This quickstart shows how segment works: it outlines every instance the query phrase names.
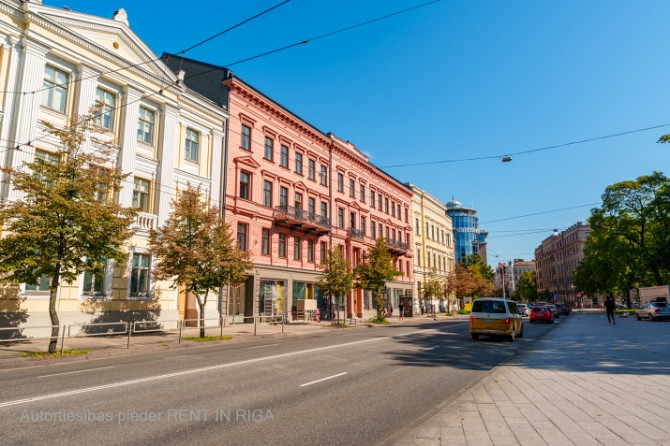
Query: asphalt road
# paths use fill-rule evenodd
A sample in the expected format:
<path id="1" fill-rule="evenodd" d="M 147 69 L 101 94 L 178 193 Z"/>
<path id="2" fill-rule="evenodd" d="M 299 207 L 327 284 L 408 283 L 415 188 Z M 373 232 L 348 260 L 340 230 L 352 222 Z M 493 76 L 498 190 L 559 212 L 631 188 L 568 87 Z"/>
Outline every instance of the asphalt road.
<path id="1" fill-rule="evenodd" d="M 234 444 L 312 445 L 377 444 L 388 442 L 433 414 L 437 406 L 451 400 L 495 366 L 508 360 L 552 329 L 551 325 L 529 324 L 525 318 L 525 336 L 513 343 L 496 339 L 471 340 L 466 321 L 449 321 L 417 325 L 411 324 L 336 331 L 295 337 L 262 339 L 252 342 L 75 363 L 54 367 L 0 372 L 0 430 L 3 444 L 20 445 L 65 444 L 71 445 Z"/>

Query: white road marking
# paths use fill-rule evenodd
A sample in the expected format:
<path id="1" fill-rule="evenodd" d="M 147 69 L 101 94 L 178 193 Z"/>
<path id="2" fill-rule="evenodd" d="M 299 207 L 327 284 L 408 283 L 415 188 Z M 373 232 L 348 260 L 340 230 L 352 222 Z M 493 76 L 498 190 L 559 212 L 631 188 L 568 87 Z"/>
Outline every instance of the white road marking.
<path id="1" fill-rule="evenodd" d="M 279 343 L 274 343 L 276 344 L 270 344 L 258 346 L 250 347 L 247 348 L 249 349 L 255 349 L 267 347 L 279 345 Z"/>
<path id="2" fill-rule="evenodd" d="M 123 381 L 91 387 L 49 394 L 31 397 L 17 400 L 7 401 L 0 403 L 0 408 L 41 401 L 109 389 L 156 381 L 165 379 L 237 366 L 305 354 L 366 343 L 391 339 L 391 337 L 381 337 L 329 346 L 316 348 L 268 356 L 235 362 L 215 365 L 177 372 Z"/>
<path id="3" fill-rule="evenodd" d="M 436 348 L 439 346 L 434 346 L 432 347 L 424 348 L 423 351 L 428 351 Z"/>
<path id="4" fill-rule="evenodd" d="M 105 367 L 102 367 L 90 369 L 82 370 L 67 372 L 39 376 L 36 378 L 42 378 L 55 376 L 71 374 L 80 373 L 99 370 L 114 368 L 114 366 L 109 366 Z"/>
<path id="5" fill-rule="evenodd" d="M 307 386 L 321 382 L 332 379 L 337 377 L 342 376 L 348 373 L 349 372 L 345 372 L 338 374 L 324 378 L 310 382 L 299 385 L 300 387 L 304 387 Z"/>

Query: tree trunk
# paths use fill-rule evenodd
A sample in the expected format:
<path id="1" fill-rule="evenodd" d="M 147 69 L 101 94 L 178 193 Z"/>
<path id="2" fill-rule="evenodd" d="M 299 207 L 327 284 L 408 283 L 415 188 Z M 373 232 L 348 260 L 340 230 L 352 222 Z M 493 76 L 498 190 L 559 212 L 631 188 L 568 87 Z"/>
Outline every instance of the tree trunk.
<path id="1" fill-rule="evenodd" d="M 56 353 L 57 345 L 59 334 L 59 328 L 60 328 L 58 315 L 56 309 L 56 302 L 58 294 L 58 286 L 61 266 L 59 262 L 56 266 L 55 272 L 52 278 L 50 290 L 49 313 L 52 327 L 51 330 L 51 337 L 49 342 L 48 351 L 50 353 Z"/>
<path id="2" fill-rule="evenodd" d="M 209 290 L 207 290 L 204 299 L 201 299 L 200 295 L 196 293 L 196 297 L 198 302 L 199 308 L 199 326 L 200 330 L 199 335 L 200 339 L 205 337 L 205 324 L 204 311 L 207 300 Z"/>

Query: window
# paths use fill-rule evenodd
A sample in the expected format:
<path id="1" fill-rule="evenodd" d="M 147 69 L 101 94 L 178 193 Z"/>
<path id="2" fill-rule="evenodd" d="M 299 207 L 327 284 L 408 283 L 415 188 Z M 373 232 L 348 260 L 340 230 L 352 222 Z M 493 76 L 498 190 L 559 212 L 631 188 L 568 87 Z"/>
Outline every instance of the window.
<path id="1" fill-rule="evenodd" d="M 382 195 L 380 194 L 378 194 L 378 204 L 377 208 L 381 211 L 382 211 Z"/>
<path id="2" fill-rule="evenodd" d="M 327 218 L 327 203 L 325 202 L 321 202 L 321 217 L 326 218 Z"/>
<path id="3" fill-rule="evenodd" d="M 338 208 L 337 213 L 338 224 L 338 228 L 344 228 L 344 209 L 342 208 Z"/>
<path id="4" fill-rule="evenodd" d="M 432 224 L 431 226 L 431 239 L 434 240 L 435 240 L 434 226 Z"/>
<path id="5" fill-rule="evenodd" d="M 295 154 L 295 172 L 301 175 L 302 175 L 302 154 L 297 152 Z"/>
<path id="6" fill-rule="evenodd" d="M 302 210 L 302 194 L 300 193 L 295 193 L 294 196 L 294 205 L 295 209 L 299 209 Z"/>
<path id="7" fill-rule="evenodd" d="M 409 209 L 405 208 L 405 222 L 408 223 L 409 223 L 408 210 Z"/>
<path id="8" fill-rule="evenodd" d="M 139 178 L 134 178 L 133 201 L 133 208 L 137 209 L 143 212 L 150 212 L 149 200 L 150 186 L 150 182 L 147 180 Z"/>
<path id="9" fill-rule="evenodd" d="M 310 262 L 314 262 L 314 244 L 313 240 L 307 240 L 307 261 Z"/>
<path id="10" fill-rule="evenodd" d="M 366 218 L 363 216 L 361 216 L 360 219 L 360 230 L 362 231 L 362 235 L 365 236 L 366 226 Z"/>
<path id="11" fill-rule="evenodd" d="M 134 253 L 132 257 L 132 264 L 130 282 L 130 296 L 149 296 L 149 282 L 150 260 L 150 256 L 146 254 L 138 254 Z"/>
<path id="12" fill-rule="evenodd" d="M 280 186 L 279 203 L 281 207 L 286 208 L 288 205 L 288 190 L 286 187 Z"/>
<path id="13" fill-rule="evenodd" d="M 356 224 L 355 226 L 356 220 L 356 214 L 352 212 L 351 214 L 350 212 L 350 228 L 356 228 Z"/>
<path id="14" fill-rule="evenodd" d="M 279 239 L 278 248 L 278 256 L 282 258 L 286 258 L 286 235 L 282 233 L 281 233 L 277 235 Z"/>
<path id="15" fill-rule="evenodd" d="M 370 204 L 372 208 L 375 208 L 375 193 L 372 189 L 370 192 Z"/>
<path id="16" fill-rule="evenodd" d="M 383 226 L 380 222 L 378 225 L 378 237 L 383 237 Z"/>
<path id="17" fill-rule="evenodd" d="M 262 235 L 261 252 L 262 255 L 269 255 L 269 229 L 263 227 L 262 231 Z"/>
<path id="18" fill-rule="evenodd" d="M 186 129 L 185 144 L 185 159 L 197 163 L 199 158 L 199 132 L 189 128 Z"/>
<path id="19" fill-rule="evenodd" d="M 395 203 L 393 202 L 391 202 L 391 213 L 394 218 L 396 214 L 395 209 Z"/>
<path id="20" fill-rule="evenodd" d="M 420 235 L 420 229 L 419 220 L 417 217 L 415 220 L 416 231 L 416 235 Z"/>
<path id="21" fill-rule="evenodd" d="M 25 284 L 25 291 L 49 291 L 50 282 L 52 278 L 46 275 L 41 275 L 37 284 Z"/>
<path id="22" fill-rule="evenodd" d="M 355 182 L 353 179 L 349 179 L 349 196 L 351 197 L 355 197 Z"/>
<path id="23" fill-rule="evenodd" d="M 250 151 L 251 149 L 251 129 L 249 126 L 242 124 L 241 129 L 241 146 L 240 146 L 242 149 Z"/>
<path id="24" fill-rule="evenodd" d="M 104 294 L 104 279 L 106 272 L 106 265 L 104 265 L 101 273 L 97 274 L 93 274 L 88 271 L 84 271 L 83 285 L 82 290 L 83 294 L 89 295 L 100 294 Z"/>
<path id="25" fill-rule="evenodd" d="M 273 186 L 272 182 L 265 180 L 264 179 L 263 200 L 263 205 L 267 207 L 272 207 L 272 192 Z"/>
<path id="26" fill-rule="evenodd" d="M 294 239 L 294 260 L 300 260 L 301 256 L 301 241 L 300 237 L 295 236 Z"/>
<path id="27" fill-rule="evenodd" d="M 43 87 L 41 105 L 56 111 L 63 113 L 65 113 L 67 98 L 68 78 L 68 74 L 56 68 L 46 65 L 43 83 Z"/>
<path id="28" fill-rule="evenodd" d="M 365 186 L 361 184 L 360 187 L 360 192 L 359 197 L 360 201 L 364 203 L 365 201 Z"/>
<path id="29" fill-rule="evenodd" d="M 309 218 L 313 218 L 315 215 L 315 199 L 311 197 L 309 197 L 308 200 L 308 206 Z"/>
<path id="30" fill-rule="evenodd" d="M 95 125 L 109 130 L 113 130 L 113 120 L 116 101 L 116 95 L 99 87 L 96 90 L 96 95 L 95 104 L 96 112 L 94 121 Z"/>
<path id="31" fill-rule="evenodd" d="M 399 204 L 397 206 L 397 215 L 398 219 L 402 219 L 401 212 L 401 208 Z"/>
<path id="32" fill-rule="evenodd" d="M 370 234 L 371 238 L 376 239 L 376 223 L 373 221 L 371 221 L 370 226 Z"/>
<path id="33" fill-rule="evenodd" d="M 155 112 L 143 106 L 140 106 L 139 111 L 138 126 L 137 141 L 148 144 L 153 145 L 154 137 L 154 132 Z"/>
<path id="34" fill-rule="evenodd" d="M 246 251 L 247 249 L 247 229 L 248 229 L 247 225 L 242 223 L 238 223 L 237 228 L 237 240 L 238 248 L 242 251 Z"/>
<path id="35" fill-rule="evenodd" d="M 239 187 L 239 197 L 248 200 L 250 196 L 250 174 L 241 170 L 240 174 Z"/>
<path id="36" fill-rule="evenodd" d="M 392 234 L 391 238 L 392 240 L 396 240 L 396 230 L 394 229 L 392 229 Z"/>
<path id="37" fill-rule="evenodd" d="M 59 163 L 59 159 L 57 155 L 50 152 L 45 151 L 37 149 L 35 151 L 35 157 L 34 161 L 36 164 L 39 163 L 55 165 Z M 35 178 L 39 178 L 47 188 L 51 188 L 54 181 L 43 178 L 41 174 L 35 172 Z"/>
<path id="38" fill-rule="evenodd" d="M 321 167 L 320 165 L 320 184 L 323 185 L 327 185 L 327 177 L 328 179 L 327 171 L 327 167 L 322 165 Z"/>
<path id="39" fill-rule="evenodd" d="M 274 140 L 271 138 L 266 136 L 265 138 L 264 151 L 264 158 L 273 161 L 273 150 Z"/>
<path id="40" fill-rule="evenodd" d="M 280 150 L 280 165 L 283 167 L 288 168 L 288 165 L 289 151 L 288 147 L 284 145 L 281 145 Z"/>
<path id="41" fill-rule="evenodd" d="M 337 188 L 338 192 L 343 192 L 343 175 L 340 173 L 338 173 L 337 180 Z"/>
<path id="42" fill-rule="evenodd" d="M 321 242 L 320 245 L 320 257 L 321 261 L 324 261 L 326 259 L 327 253 L 327 243 L 325 242 Z"/>
<path id="43" fill-rule="evenodd" d="M 388 198 L 385 198 L 384 201 L 385 206 L 384 210 L 386 214 L 389 214 L 389 202 Z"/>
<path id="44" fill-rule="evenodd" d="M 315 180 L 315 174 L 316 164 L 315 160 L 309 159 L 308 162 L 308 178 L 312 180 Z"/>

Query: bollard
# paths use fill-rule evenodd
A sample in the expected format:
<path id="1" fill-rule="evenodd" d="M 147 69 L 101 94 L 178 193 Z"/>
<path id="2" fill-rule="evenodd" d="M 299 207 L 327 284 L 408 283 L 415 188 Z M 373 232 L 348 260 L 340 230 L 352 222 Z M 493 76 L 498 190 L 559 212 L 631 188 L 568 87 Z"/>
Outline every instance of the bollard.
<path id="1" fill-rule="evenodd" d="M 254 336 L 256 336 L 257 332 L 257 316 L 254 316 Z"/>
<path id="2" fill-rule="evenodd" d="M 131 338 L 132 327 L 132 323 L 127 323 L 128 338 L 127 341 L 127 349 L 129 349 L 130 348 Z"/>
<path id="3" fill-rule="evenodd" d="M 182 333 L 183 321 L 179 321 L 178 326 L 179 324 L 179 336 L 178 343 L 181 343 L 182 335 Z"/>
<path id="4" fill-rule="evenodd" d="M 282 317 L 282 333 L 284 333 L 285 322 L 285 318 L 283 315 Z"/>
<path id="5" fill-rule="evenodd" d="M 219 321 L 220 323 L 220 335 L 221 339 L 223 337 L 223 333 L 224 319 L 221 317 Z"/>

